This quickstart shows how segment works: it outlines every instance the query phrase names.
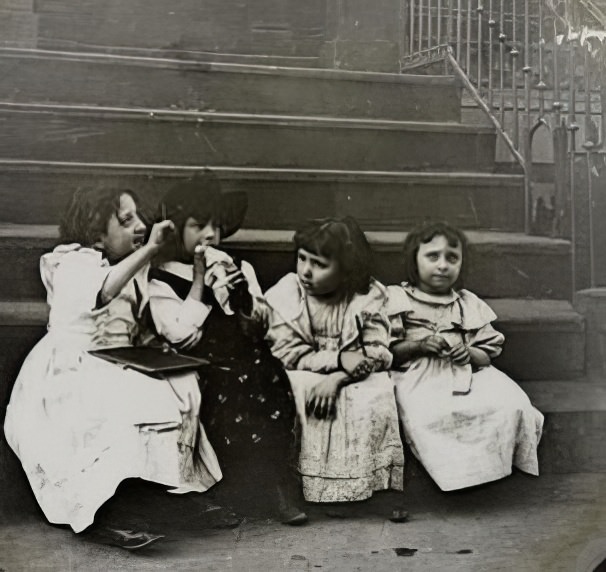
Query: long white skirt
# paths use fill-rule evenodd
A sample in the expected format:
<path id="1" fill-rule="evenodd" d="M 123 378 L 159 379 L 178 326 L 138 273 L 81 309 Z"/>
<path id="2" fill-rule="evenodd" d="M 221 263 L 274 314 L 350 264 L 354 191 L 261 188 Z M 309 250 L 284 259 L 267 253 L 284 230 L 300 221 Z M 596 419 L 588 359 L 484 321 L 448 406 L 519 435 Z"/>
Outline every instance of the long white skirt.
<path id="1" fill-rule="evenodd" d="M 524 391 L 510 378 L 491 365 L 473 374 L 470 394 L 452 395 L 452 370 L 444 360 L 423 358 L 416 361 L 404 372 L 393 371 L 398 406 L 406 438 L 415 454 L 441 489 L 445 491 L 460 489 L 496 480 L 511 474 L 513 466 L 533 475 L 538 475 L 537 447 L 542 433 L 543 416 L 531 403 Z"/>
<path id="2" fill-rule="evenodd" d="M 127 370 L 83 352 L 73 352 L 67 357 L 55 351 L 50 335 L 46 335 L 26 358 L 15 384 L 7 410 L 5 429 L 7 441 L 21 461 L 38 503 L 49 521 L 58 524 L 68 524 L 78 533 L 90 525 L 98 508 L 111 497 L 122 480 L 136 477 L 174 487 L 174 492 L 205 491 L 222 477 L 216 456 L 198 420 L 200 394 L 195 374 L 184 374 L 168 379 L 155 379 L 132 370 Z"/>
<path id="3" fill-rule="evenodd" d="M 319 420 L 313 417 L 307 418 L 305 411 L 305 402 L 311 388 L 323 379 L 324 375 L 305 371 L 288 371 L 302 428 L 299 468 L 302 475 L 304 497 L 310 502 L 321 502 L 359 501 L 370 497 L 374 491 L 389 489 L 402 490 L 404 456 L 399 430 L 393 383 L 387 372 L 373 374 L 363 381 L 346 386 L 340 393 L 337 402 L 335 419 L 329 420 Z"/>

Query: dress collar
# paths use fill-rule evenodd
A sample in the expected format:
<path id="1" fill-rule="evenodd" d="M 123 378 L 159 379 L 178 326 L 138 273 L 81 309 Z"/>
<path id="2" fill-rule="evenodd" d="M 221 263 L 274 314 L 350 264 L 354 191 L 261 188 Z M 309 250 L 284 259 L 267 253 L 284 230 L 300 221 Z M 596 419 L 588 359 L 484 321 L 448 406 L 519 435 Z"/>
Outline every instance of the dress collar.
<path id="1" fill-rule="evenodd" d="M 418 301 L 438 305 L 449 305 L 460 299 L 459 293 L 452 289 L 451 289 L 449 293 L 445 295 L 436 295 L 427 293 L 408 283 L 402 283 L 402 286 L 409 296 Z"/>

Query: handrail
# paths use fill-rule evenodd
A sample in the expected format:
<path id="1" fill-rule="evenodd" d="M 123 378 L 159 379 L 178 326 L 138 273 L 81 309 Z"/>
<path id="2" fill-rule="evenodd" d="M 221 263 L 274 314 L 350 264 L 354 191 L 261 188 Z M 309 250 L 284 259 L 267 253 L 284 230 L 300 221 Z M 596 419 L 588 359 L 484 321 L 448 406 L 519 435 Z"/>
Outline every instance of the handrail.
<path id="1" fill-rule="evenodd" d="M 409 0 L 408 52 L 402 59 L 402 71 L 434 63 L 439 56 L 459 79 L 481 110 L 488 116 L 512 157 L 522 168 L 525 180 L 525 231 L 570 238 L 573 244 L 573 259 L 577 249 L 577 222 L 575 218 L 575 186 L 580 185 L 575 160 L 581 148 L 585 154 L 589 173 L 593 155 L 603 149 L 606 135 L 606 116 L 603 112 L 602 100 L 606 106 L 606 13 L 594 0 Z M 554 167 L 554 195 L 546 200 L 537 198 L 533 157 L 540 130 L 553 139 Z M 552 221 L 547 227 L 537 216 L 537 207 L 550 210 Z M 592 258 L 589 281 L 593 286 L 595 273 Z M 584 248 L 594 253 L 592 235 Z M 589 179 L 586 200 L 591 200 L 592 184 Z"/>

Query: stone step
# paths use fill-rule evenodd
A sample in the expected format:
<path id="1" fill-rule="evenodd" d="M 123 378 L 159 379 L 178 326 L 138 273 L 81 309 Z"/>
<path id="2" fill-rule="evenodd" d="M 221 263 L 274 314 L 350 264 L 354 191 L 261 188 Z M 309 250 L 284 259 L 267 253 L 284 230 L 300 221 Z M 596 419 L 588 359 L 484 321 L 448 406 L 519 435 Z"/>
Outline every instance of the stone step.
<path id="1" fill-rule="evenodd" d="M 602 384 L 588 382 L 582 378 L 565 381 L 552 381 L 554 377 L 541 381 L 525 381 L 520 384 L 530 397 L 533 403 L 546 417 L 544 435 L 539 450 L 541 473 L 592 472 L 606 472 L 606 387 Z M 33 345 L 44 335 L 48 311 L 46 304 L 40 301 L 5 301 L 0 302 L 0 339 L 4 351 L 0 357 L 0 403 L 6 404 L 15 378 L 23 360 Z M 511 300 L 503 303 L 512 310 L 511 315 L 500 319 L 498 327 L 511 330 L 505 352 L 511 356 L 511 363 L 521 365 L 535 350 L 541 354 L 543 342 L 540 335 L 550 331 L 549 316 L 541 315 L 542 324 L 536 321 L 535 339 L 524 341 L 525 347 L 517 343 L 516 327 L 525 327 L 524 322 L 516 322 L 515 313 Z M 553 370 L 559 362 L 563 368 L 569 367 L 565 355 L 561 354 L 562 344 L 552 345 L 552 353 L 549 360 L 540 360 L 541 364 Z M 505 370 L 505 362 L 497 362 L 497 366 Z M 526 357 L 517 353 L 522 346 Z M 500 301 L 492 300 L 494 307 L 499 306 Z M 0 421 L 4 415 L 3 406 L 0 410 Z M 534 301 L 539 307 L 544 301 Z"/>
<path id="2" fill-rule="evenodd" d="M 572 381 L 534 381 L 522 383 L 522 387 L 528 394 L 535 406 L 545 414 L 544 434 L 539 449 L 539 459 L 541 471 L 545 473 L 561 473 L 606 472 L 606 399 L 606 386 L 602 383 L 593 383 L 581 379 Z"/>
<path id="3" fill-rule="evenodd" d="M 584 374 L 584 322 L 582 317 L 573 310 L 569 302 L 560 300 L 535 300 L 489 299 L 487 301 L 499 316 L 494 326 L 505 334 L 506 342 L 504 353 L 494 362 L 496 366 L 518 381 L 534 380 L 537 384 L 542 380 L 553 380 L 556 375 L 561 380 L 573 380 L 581 378 Z M 17 331 L 34 339 L 43 330 L 48 318 L 48 307 L 42 299 L 16 300 L 2 299 L 0 303 L 0 327 L 15 327 Z M 551 406 L 558 401 L 554 398 L 548 405 Z M 583 396 L 573 396 L 581 401 Z M 563 382 L 563 387 L 570 387 Z"/>
<path id="4" fill-rule="evenodd" d="M 190 60 L 41 50 L 24 50 L 0 48 L 0 101 L 20 103 L 46 103 L 128 107 L 159 108 L 224 112 L 259 113 L 433 121 L 459 121 L 461 90 L 452 77 L 392 74 L 322 69 L 236 64 Z"/>
<path id="5" fill-rule="evenodd" d="M 506 341 L 502 355 L 495 360 L 495 365 L 517 380 L 575 379 L 585 374 L 585 320 L 568 301 L 543 299 L 539 300 L 511 299 L 485 299 L 499 317 L 495 327 L 505 335 Z"/>
<path id="6" fill-rule="evenodd" d="M 566 241 L 509 233 L 468 231 L 471 248 L 468 287 L 482 297 L 567 299 L 570 295 L 570 244 Z M 10 278 L 0 282 L 0 299 L 36 298 L 44 295 L 38 274 L 38 258 L 44 252 L 52 248 L 57 240 L 57 227 L 53 225 L 29 225 L 1 224 L 0 229 L 0 266 L 11 269 Z M 285 274 L 293 270 L 294 259 L 292 239 L 293 230 L 262 230 L 244 228 L 227 240 L 225 246 L 251 262 L 257 270 L 263 287 L 268 287 Z M 405 236 L 404 232 L 370 231 L 366 234 L 376 253 L 376 276 L 387 284 L 402 281 L 402 246 Z"/>
<path id="7" fill-rule="evenodd" d="M 164 109 L 133 109 L 109 107 L 11 104 L 1 102 L 0 107 L 0 157 L 6 159 L 24 159 L 44 161 L 71 161 L 201 165 L 360 170 L 377 170 L 491 171 L 494 165 L 495 133 L 492 128 L 456 124 L 294 116 L 180 111 Z"/>
<path id="8" fill-rule="evenodd" d="M 523 181 L 521 176 L 477 173 L 389 172 L 213 167 L 226 190 L 243 190 L 249 195 L 249 208 L 245 223 L 248 228 L 295 228 L 309 218 L 352 215 L 368 230 L 390 229 L 406 231 L 425 219 L 448 220 L 461 228 L 523 231 Z M 47 224 L 57 223 L 74 189 L 94 182 L 97 186 L 133 188 L 148 205 L 155 205 L 165 191 L 179 179 L 192 175 L 198 168 L 175 165 L 136 165 L 8 160 L 0 160 L 0 222 Z M 28 196 L 28 200 L 15 201 L 14 197 Z"/>
<path id="9" fill-rule="evenodd" d="M 471 245 L 468 287 L 482 297 L 499 298 L 531 298 L 566 299 L 571 297 L 570 268 L 570 243 L 565 240 L 535 237 L 514 233 L 468 231 L 467 235 Z M 293 266 L 293 231 L 278 230 L 242 229 L 227 240 L 226 246 L 246 257 L 258 270 L 267 287 L 285 273 L 291 271 Z M 394 231 L 368 231 L 367 236 L 376 254 L 376 276 L 387 283 L 395 283 L 402 280 L 402 246 L 407 233 Z"/>

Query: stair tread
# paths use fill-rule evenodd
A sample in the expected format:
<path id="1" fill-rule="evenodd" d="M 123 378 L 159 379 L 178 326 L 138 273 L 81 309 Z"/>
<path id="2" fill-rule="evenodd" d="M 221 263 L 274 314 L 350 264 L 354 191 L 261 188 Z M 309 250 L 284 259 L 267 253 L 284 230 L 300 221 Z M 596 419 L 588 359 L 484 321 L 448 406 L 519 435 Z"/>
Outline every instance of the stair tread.
<path id="1" fill-rule="evenodd" d="M 516 321 L 540 320 L 543 326 L 546 322 L 561 321 L 565 320 L 577 323 L 582 323 L 582 317 L 574 310 L 569 302 L 564 300 L 544 300 L 491 299 L 486 300 L 492 308 L 500 310 L 499 321 L 518 322 Z M 36 323 L 40 323 L 41 318 L 44 322 L 48 313 L 46 302 L 39 300 L 0 300 L 0 324 L 6 325 L 10 323 L 27 323 L 32 320 Z"/>
<path id="2" fill-rule="evenodd" d="M 569 240 L 537 236 L 533 236 L 520 233 L 511 233 L 496 231 L 466 231 L 470 244 L 476 246 L 492 246 L 503 245 L 517 248 L 527 246 L 545 248 L 554 248 L 568 252 L 570 245 Z M 250 243 L 272 247 L 279 250 L 292 248 L 293 230 L 278 230 L 252 229 L 242 228 L 235 234 L 227 239 L 225 243 L 235 246 L 240 246 Z M 13 223 L 0 223 L 0 238 L 16 238 L 57 239 L 58 225 L 19 224 Z M 387 247 L 401 247 L 407 233 L 398 231 L 367 231 L 366 234 L 370 243 L 376 248 Z"/>
<path id="3" fill-rule="evenodd" d="M 216 62 L 184 58 L 177 59 L 162 57 L 138 56 L 88 52 L 78 52 L 55 50 L 33 49 L 2 47 L 0 51 L 0 57 L 7 57 L 11 58 L 22 57 L 45 59 L 54 59 L 95 63 L 126 65 L 136 65 L 148 67 L 152 67 L 186 69 L 190 71 L 259 74 L 334 80 L 386 82 L 410 85 L 426 85 L 445 86 L 458 84 L 453 76 L 426 75 L 357 71 L 289 66 Z"/>
<path id="4" fill-rule="evenodd" d="M 530 381 L 520 382 L 520 385 L 529 396 L 534 405 L 545 414 L 555 412 L 562 413 L 570 413 L 588 411 L 606 411 L 606 386 L 602 383 L 589 382 L 583 379 L 565 381 Z"/>
<path id="5" fill-rule="evenodd" d="M 303 115 L 241 113 L 235 112 L 219 112 L 161 108 L 81 105 L 77 104 L 17 103 L 2 101 L 0 105 L 0 112 L 11 113 L 28 113 L 51 114 L 146 120 L 150 121 L 169 120 L 188 122 L 231 123 L 281 125 L 303 127 L 324 126 L 350 128 L 452 133 L 466 133 L 485 134 L 494 132 L 494 127 L 490 126 L 464 124 L 455 122 L 441 121 L 433 122 L 340 117 Z"/>
<path id="6" fill-rule="evenodd" d="M 570 302 L 566 300 L 530 299 L 495 298 L 485 300 L 490 305 L 497 315 L 500 322 L 509 321 L 513 321 L 521 323 L 532 323 L 540 318 L 541 324 L 550 323 L 571 322 L 577 324 L 582 328 L 584 323 L 583 317 L 575 310 Z"/>
<path id="7" fill-rule="evenodd" d="M 279 168 L 223 166 L 207 165 L 206 167 L 227 178 L 245 178 L 283 180 L 349 180 L 353 179 L 366 181 L 383 180 L 403 180 L 410 183 L 436 182 L 454 182 L 477 186 L 498 186 L 506 184 L 522 184 L 523 174 L 503 174 L 480 172 L 401 171 L 350 170 L 345 169 Z M 1 169 L 26 170 L 67 170 L 82 171 L 91 169 L 104 170 L 117 170 L 128 173 L 151 172 L 158 172 L 192 173 L 200 171 L 200 167 L 191 165 L 141 164 L 67 161 L 54 161 L 0 158 Z"/>

